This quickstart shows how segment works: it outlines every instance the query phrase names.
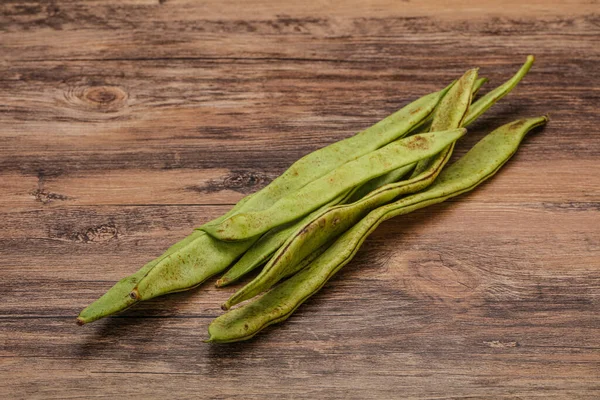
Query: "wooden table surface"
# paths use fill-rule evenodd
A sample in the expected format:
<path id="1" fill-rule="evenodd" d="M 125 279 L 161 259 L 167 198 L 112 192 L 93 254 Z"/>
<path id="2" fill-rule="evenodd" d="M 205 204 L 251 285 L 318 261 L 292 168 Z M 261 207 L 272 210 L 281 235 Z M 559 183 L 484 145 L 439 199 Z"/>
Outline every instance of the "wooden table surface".
<path id="1" fill-rule="evenodd" d="M 600 398 L 600 72 L 600 3 L 596 1 L 418 1 L 271 1 L 125 0 L 65 1 L 3 0 L 0 9 L 0 398 L 281 398 L 432 399 L 500 397 L 559 399 Z M 300 156 L 365 128 L 417 97 L 440 88 L 475 65 L 489 80 L 486 90 L 509 78 L 529 54 L 536 54 L 536 65 L 518 88 L 473 125 L 456 150 L 459 155 L 491 129 L 517 118 L 550 113 L 551 123 L 528 138 L 517 154 L 495 178 L 468 195 L 386 222 L 371 235 L 355 259 L 287 321 L 244 343 L 227 345 L 203 344 L 209 322 L 221 313 L 219 306 L 236 288 L 215 289 L 210 282 L 196 290 L 148 301 L 122 314 L 82 327 L 75 326 L 75 315 L 119 279 L 131 273 L 199 225 L 226 212 L 237 200 L 267 184 Z"/>

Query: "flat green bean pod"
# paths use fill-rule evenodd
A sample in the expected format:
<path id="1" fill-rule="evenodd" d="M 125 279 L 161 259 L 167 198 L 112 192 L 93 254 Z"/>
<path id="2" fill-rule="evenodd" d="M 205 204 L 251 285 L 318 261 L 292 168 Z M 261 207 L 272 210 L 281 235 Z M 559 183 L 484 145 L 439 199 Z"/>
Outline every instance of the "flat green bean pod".
<path id="1" fill-rule="evenodd" d="M 228 213 L 204 225 L 217 224 L 238 212 L 265 208 L 274 203 L 278 198 L 294 191 L 339 165 L 379 147 L 405 134 L 426 119 L 452 85 L 444 89 L 422 97 L 369 128 L 349 138 L 318 150 L 297 161 L 283 174 L 260 191 L 241 199 Z M 184 290 L 199 285 L 212 274 L 219 273 L 230 265 L 211 265 L 200 273 L 190 274 L 189 265 L 182 266 L 183 271 L 177 271 L 176 265 L 172 262 L 176 256 L 165 262 L 167 256 L 184 248 L 190 261 L 191 254 L 189 246 L 192 242 L 196 245 L 203 246 L 207 254 L 200 258 L 198 264 L 205 260 L 233 261 L 241 255 L 246 247 L 231 245 L 231 250 L 224 249 L 203 233 L 195 232 L 169 248 L 164 254 L 148 263 L 135 273 L 120 280 L 104 295 L 82 311 L 76 321 L 80 324 L 88 323 L 129 308 L 139 300 L 174 291 Z M 175 285 L 165 284 L 165 292 L 161 293 L 162 283 L 147 282 L 144 287 L 149 286 L 151 294 L 141 295 L 137 286 L 141 281 L 155 277 L 161 279 L 170 273 L 180 277 Z M 182 281 L 184 276 L 191 276 L 202 281 L 195 282 Z M 215 252 L 228 251 L 233 257 L 221 257 Z M 149 274 L 158 265 L 164 270 Z"/>
<path id="2" fill-rule="evenodd" d="M 243 212 L 259 211 L 268 208 L 280 199 L 295 192 L 304 186 L 349 161 L 367 154 L 405 135 L 425 120 L 432 113 L 439 101 L 452 86 L 452 84 L 440 91 L 426 95 L 411 103 L 368 128 L 346 139 L 331 144 L 306 155 L 291 165 L 287 170 L 265 187 L 257 192 L 240 207 L 234 207 L 232 214 Z M 217 225 L 223 219 L 219 219 L 205 224 L 202 228 Z"/>
<path id="3" fill-rule="evenodd" d="M 448 131 L 423 133 L 393 142 L 381 148 L 343 165 L 307 185 L 293 194 L 282 198 L 269 208 L 261 211 L 236 214 L 216 226 L 206 226 L 201 228 L 215 238 L 226 241 L 246 240 L 260 235 L 273 228 L 304 216 L 345 192 L 374 178 L 401 167 L 432 156 L 438 153 L 466 133 L 465 129 L 456 129 Z"/>
<path id="4" fill-rule="evenodd" d="M 162 295 L 175 292 L 188 290 L 201 284 L 209 278 L 221 272 L 252 246 L 258 238 L 253 238 L 245 241 L 231 242 L 223 242 L 204 233 L 191 242 L 174 253 L 167 256 L 146 274 L 130 292 L 131 297 L 138 300 L 147 300 Z"/>
<path id="5" fill-rule="evenodd" d="M 208 328 L 209 336 L 208 342 L 231 342 L 249 339 L 267 326 L 285 320 L 308 298 L 322 288 L 325 283 L 342 267 L 352 259 L 368 235 L 382 222 L 395 216 L 404 214 L 432 204 L 436 204 L 470 190 L 495 174 L 501 167 L 516 151 L 525 134 L 535 127 L 542 125 L 548 121 L 546 117 L 519 120 L 505 125 L 488 135 L 472 148 L 468 153 L 442 172 L 434 183 L 428 189 L 373 210 L 355 226 L 347 231 L 307 267 L 255 300 L 220 316 L 213 321 Z"/>
<path id="6" fill-rule="evenodd" d="M 399 168 L 379 177 L 375 178 L 359 187 L 355 188 L 354 192 L 350 196 L 345 203 L 352 203 L 358 201 L 373 191 L 385 185 L 399 181 L 407 176 L 415 168 L 416 164 L 414 165 L 410 165 Z M 472 97 L 474 97 L 481 87 L 488 82 L 488 78 L 478 78 L 475 82 L 472 91 Z M 431 115 L 426 125 L 427 129 L 420 131 L 425 132 L 430 130 L 433 115 Z"/>
<path id="7" fill-rule="evenodd" d="M 484 95 L 472 104 L 462 126 L 466 127 L 476 120 L 480 116 L 498 101 L 512 91 L 528 72 L 531 68 L 535 60 L 534 55 L 529 55 L 523 65 L 511 79 Z"/>
<path id="8" fill-rule="evenodd" d="M 373 192 L 358 202 L 326 209 L 295 230 L 257 276 L 251 281 L 231 296 L 221 307 L 225 310 L 268 289 L 285 276 L 287 272 L 308 255 L 321 246 L 349 229 L 370 211 L 385 204 L 402 195 L 419 191 L 430 185 L 435 179 L 451 156 L 453 143 L 448 146 L 415 178 L 387 185 Z M 473 69 L 466 72 L 455 84 L 441 101 L 436 109 L 431 129 L 447 129 L 458 128 L 463 120 L 468 110 L 477 76 L 477 70 Z"/>

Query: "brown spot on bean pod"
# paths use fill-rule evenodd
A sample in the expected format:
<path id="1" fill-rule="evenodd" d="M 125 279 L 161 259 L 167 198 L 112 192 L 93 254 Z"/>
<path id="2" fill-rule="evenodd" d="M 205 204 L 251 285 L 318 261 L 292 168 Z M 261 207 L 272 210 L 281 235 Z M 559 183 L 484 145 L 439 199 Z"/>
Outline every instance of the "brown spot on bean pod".
<path id="1" fill-rule="evenodd" d="M 410 149 L 420 149 L 424 150 L 428 148 L 429 148 L 429 142 L 426 138 L 417 135 L 410 138 L 406 143 L 406 147 Z"/>

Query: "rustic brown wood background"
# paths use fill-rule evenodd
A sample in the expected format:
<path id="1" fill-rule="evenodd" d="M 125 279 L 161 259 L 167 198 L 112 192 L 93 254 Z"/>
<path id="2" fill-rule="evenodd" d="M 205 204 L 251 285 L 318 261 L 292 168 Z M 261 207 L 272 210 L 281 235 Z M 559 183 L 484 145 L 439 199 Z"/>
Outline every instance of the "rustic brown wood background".
<path id="1" fill-rule="evenodd" d="M 0 398 L 266 398 L 436 399 L 498 397 L 571 399 L 600 397 L 600 72 L 600 3 L 596 1 L 399 1 L 133 0 L 63 1 L 3 0 L 0 9 Z M 355 259 L 290 319 L 243 344 L 205 345 L 206 327 L 234 288 L 215 290 L 210 283 L 197 290 L 152 300 L 113 318 L 77 328 L 75 315 L 112 285 L 205 221 L 220 215 L 244 195 L 262 187 L 303 154 L 355 133 L 419 96 L 440 88 L 474 65 L 491 80 L 488 89 L 508 78 L 531 52 L 538 57 L 534 68 L 520 86 L 474 125 L 457 150 L 460 155 L 489 129 L 517 118 L 550 113 L 551 123 L 528 138 L 516 156 L 494 179 L 466 196 L 384 223 L 365 244 Z"/>

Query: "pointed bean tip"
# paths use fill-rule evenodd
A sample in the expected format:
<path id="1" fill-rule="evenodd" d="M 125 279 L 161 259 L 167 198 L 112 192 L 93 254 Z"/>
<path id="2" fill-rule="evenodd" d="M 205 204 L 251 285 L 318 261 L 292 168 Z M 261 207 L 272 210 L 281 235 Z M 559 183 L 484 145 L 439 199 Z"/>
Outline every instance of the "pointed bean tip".
<path id="1" fill-rule="evenodd" d="M 475 67 L 470 69 L 465 73 L 465 75 L 468 74 L 475 74 L 477 77 L 478 73 L 478 72 L 480 68 L 479 67 Z"/>
<path id="2" fill-rule="evenodd" d="M 529 63 L 533 63 L 535 60 L 535 56 L 533 55 L 528 55 L 527 58 L 527 62 Z"/>
<path id="3" fill-rule="evenodd" d="M 76 322 L 76 323 L 78 326 L 82 326 L 86 324 L 86 322 L 83 318 L 79 317 L 77 317 Z"/>
<path id="4" fill-rule="evenodd" d="M 220 305 L 222 306 L 220 306 L 223 311 L 228 311 L 230 308 L 231 307 L 229 303 L 227 302 L 224 303 Z"/>

